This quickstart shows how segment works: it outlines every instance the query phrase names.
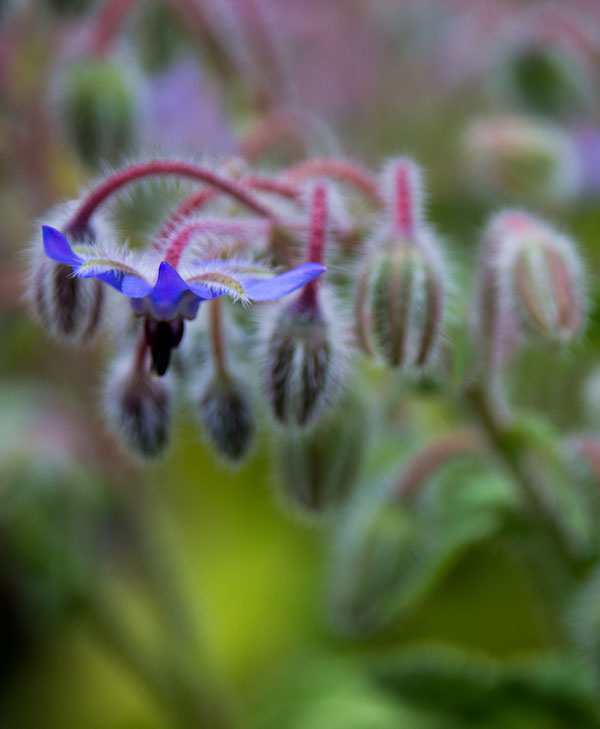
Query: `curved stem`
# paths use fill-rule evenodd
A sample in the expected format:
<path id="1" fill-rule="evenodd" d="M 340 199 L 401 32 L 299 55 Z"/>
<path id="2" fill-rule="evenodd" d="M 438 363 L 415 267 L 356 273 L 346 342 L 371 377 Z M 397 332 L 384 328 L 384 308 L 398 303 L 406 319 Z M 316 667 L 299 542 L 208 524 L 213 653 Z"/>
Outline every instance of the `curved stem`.
<path id="1" fill-rule="evenodd" d="M 416 455 L 404 469 L 393 491 L 396 498 L 405 502 L 410 502 L 416 495 L 420 488 L 435 471 L 446 463 L 456 458 L 481 452 L 484 446 L 483 440 L 479 431 L 471 429 L 464 429 L 437 438 Z"/>
<path id="2" fill-rule="evenodd" d="M 328 208 L 327 189 L 325 185 L 321 184 L 315 186 L 312 197 L 311 228 L 307 257 L 307 262 L 323 263 L 327 238 Z M 320 282 L 320 277 L 304 285 L 297 304 L 302 307 L 312 306 L 316 304 L 318 290 Z"/>
<path id="3" fill-rule="evenodd" d="M 383 206 L 383 200 L 376 181 L 370 174 L 357 165 L 341 160 L 333 158 L 318 158 L 302 162 L 287 169 L 284 174 L 284 179 L 294 184 L 298 184 L 308 179 L 321 176 L 329 177 L 344 182 L 353 187 L 371 201 L 375 206 L 379 207 Z"/>
<path id="4" fill-rule="evenodd" d="M 276 218 L 276 214 L 256 198 L 240 183 L 230 180 L 207 168 L 186 162 L 163 160 L 156 160 L 134 165 L 118 172 L 109 177 L 87 195 L 71 220 L 67 225 L 64 232 L 77 236 L 86 230 L 91 217 L 98 207 L 114 194 L 127 185 L 139 180 L 154 176 L 175 176 L 184 177 L 204 182 L 235 199 L 260 216 L 272 219 Z"/>
<path id="5" fill-rule="evenodd" d="M 191 194 L 180 203 L 164 222 L 157 236 L 158 240 L 168 237 L 179 224 L 188 217 L 201 209 L 218 195 L 218 191 L 214 188 L 205 188 Z M 299 194 L 296 188 L 274 179 L 257 176 L 249 176 L 241 180 L 240 184 L 259 191 L 273 193 L 292 200 L 297 199 Z"/>
<path id="6" fill-rule="evenodd" d="M 271 222 L 260 220 L 216 220 L 200 220 L 181 227 L 173 237 L 163 259 L 174 268 L 178 267 L 182 254 L 197 234 L 204 233 L 236 234 L 248 238 L 250 235 L 269 231 L 272 226 Z"/>

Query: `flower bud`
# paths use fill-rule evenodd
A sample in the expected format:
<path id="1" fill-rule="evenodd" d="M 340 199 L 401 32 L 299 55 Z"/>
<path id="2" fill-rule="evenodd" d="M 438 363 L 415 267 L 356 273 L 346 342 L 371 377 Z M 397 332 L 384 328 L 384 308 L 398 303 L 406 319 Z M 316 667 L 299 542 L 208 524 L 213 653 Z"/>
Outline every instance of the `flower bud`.
<path id="1" fill-rule="evenodd" d="M 378 494 L 375 498 L 356 505 L 356 510 L 344 523 L 338 536 L 332 572 L 331 595 L 331 617 L 338 629 L 343 633 L 358 634 L 371 632 L 384 624 L 389 617 L 393 596 L 404 571 L 413 563 L 416 557 L 414 552 L 416 529 L 414 519 L 404 505 Z"/>
<path id="2" fill-rule="evenodd" d="M 562 128 L 546 120 L 525 116 L 503 115 L 478 120 L 470 124 L 465 131 L 464 142 L 467 162 L 474 184 L 496 194 L 543 203 L 560 202 L 576 193 L 580 185 L 581 173 L 577 150 L 573 140 Z"/>
<path id="3" fill-rule="evenodd" d="M 198 417 L 210 441 L 219 454 L 231 462 L 239 462 L 248 454 L 253 438 L 256 425 L 251 399 L 241 382 L 228 373 L 218 373 L 211 379 L 201 395 L 198 408 Z"/>
<path id="4" fill-rule="evenodd" d="M 346 391 L 337 406 L 312 427 L 305 430 L 285 429 L 277 434 L 276 446 L 277 468 L 277 481 L 287 503 L 306 515 L 327 513 L 343 504 L 352 491 L 361 469 L 368 442 L 368 418 L 364 401 L 351 391 Z"/>
<path id="5" fill-rule="evenodd" d="M 357 333 L 365 350 L 379 355 L 390 367 L 401 367 L 410 371 L 420 370 L 430 363 L 437 349 L 443 316 L 444 288 L 440 265 L 430 239 L 425 246 L 423 235 L 419 247 L 401 240 L 394 241 L 375 252 L 370 258 L 360 279 L 356 297 Z"/>
<path id="6" fill-rule="evenodd" d="M 565 236 L 560 234 L 543 221 L 521 211 L 506 211 L 495 216 L 490 223 L 490 229 L 497 238 L 497 261 L 500 279 L 500 293 L 509 301 L 522 332 L 561 342 L 571 341 L 581 330 L 584 320 L 584 278 L 582 266 L 574 243 Z"/>
<path id="7" fill-rule="evenodd" d="M 166 378 L 157 379 L 151 372 L 145 358 L 136 353 L 133 365 L 130 358 L 116 360 L 104 386 L 104 407 L 107 421 L 126 446 L 141 456 L 152 458 L 162 453 L 168 444 L 171 420 L 171 390 Z"/>
<path id="8" fill-rule="evenodd" d="M 134 95 L 127 78 L 115 63 L 101 59 L 80 59 L 67 69 L 62 80 L 60 100 L 66 132 L 73 146 L 82 159 L 94 168 L 106 160 L 112 161 L 128 150 L 133 138 L 135 119 Z"/>
<path id="9" fill-rule="evenodd" d="M 84 344 L 92 340 L 99 330 L 105 303 L 105 288 L 99 280 L 79 278 L 73 275 L 71 266 L 53 261 L 46 257 L 36 236 L 29 250 L 30 264 L 28 276 L 27 296 L 31 310 L 55 338 L 75 344 Z M 93 245 L 98 237 L 106 239 L 114 235 L 107 222 L 100 217 L 97 223 L 76 237 L 67 232 L 66 237 L 72 245 Z M 72 205 L 53 212 L 48 217 L 59 230 L 67 222 Z"/>
<path id="10" fill-rule="evenodd" d="M 333 402 L 338 393 L 343 366 L 342 345 L 339 341 L 334 328 L 331 303 L 321 290 L 318 297 L 308 300 L 303 291 L 291 304 L 284 304 L 276 316 L 266 337 L 265 354 L 265 387 L 269 404 L 274 417 L 281 422 L 303 426 L 309 424 L 322 410 Z"/>

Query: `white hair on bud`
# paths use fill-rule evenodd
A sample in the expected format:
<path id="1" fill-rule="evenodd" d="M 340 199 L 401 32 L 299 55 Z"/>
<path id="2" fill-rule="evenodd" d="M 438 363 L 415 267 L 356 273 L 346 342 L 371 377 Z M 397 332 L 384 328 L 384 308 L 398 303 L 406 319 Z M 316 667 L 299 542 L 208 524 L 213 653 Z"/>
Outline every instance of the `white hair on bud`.
<path id="1" fill-rule="evenodd" d="M 109 366 L 102 388 L 102 404 L 106 422 L 117 438 L 119 443 L 138 456 L 145 458 L 152 458 L 160 455 L 167 446 L 170 434 L 172 402 L 172 382 L 169 374 L 159 378 L 155 376 L 148 370 L 140 371 L 135 368 L 133 352 L 129 351 L 125 354 L 117 355 Z"/>
<path id="2" fill-rule="evenodd" d="M 51 336 L 63 342 L 78 346 L 90 342 L 101 329 L 102 316 L 106 295 L 105 286 L 98 281 L 76 279 L 68 270 L 68 266 L 55 262 L 46 256 L 43 246 L 42 226 L 46 225 L 61 230 L 65 228 L 81 204 L 81 199 L 60 203 L 49 211 L 36 225 L 36 230 L 25 253 L 26 271 L 25 300 L 27 305 L 39 323 L 45 327 Z M 70 244 L 75 247 L 83 243 L 85 248 L 94 249 L 93 242 L 97 240 L 108 246 L 113 246 L 116 236 L 112 225 L 106 216 L 98 213 L 94 217 L 83 240 L 75 240 L 70 234 L 65 236 Z"/>
<path id="3" fill-rule="evenodd" d="M 524 310 L 519 293 L 514 269 L 521 254 L 531 245 L 543 256 L 544 248 L 557 254 L 564 265 L 569 278 L 569 292 L 573 298 L 571 315 L 580 320 L 578 331 L 583 328 L 586 303 L 585 288 L 585 270 L 575 242 L 566 235 L 559 232 L 544 220 L 521 209 L 509 209 L 497 213 L 490 221 L 487 228 L 488 248 L 484 253 L 487 257 L 485 262 L 494 277 L 499 307 L 521 328 L 530 326 L 528 312 Z M 554 334 L 558 337 L 566 336 L 570 339 L 576 332 L 572 333 L 561 331 L 556 321 L 557 330 Z M 544 261 L 540 261 L 539 275 L 544 276 L 546 270 Z M 554 297 L 550 295 L 548 303 L 552 308 L 556 304 Z M 548 335 L 552 336 L 552 332 L 548 331 Z M 552 312 L 548 311 L 552 319 Z"/>
<path id="4" fill-rule="evenodd" d="M 263 364 L 262 369 L 263 389 L 271 406 L 271 412 L 279 420 L 283 419 L 290 424 L 309 425 L 335 404 L 340 394 L 342 385 L 349 373 L 349 356 L 350 324 L 329 287 L 321 283 L 318 293 L 318 313 L 320 320 L 314 326 L 319 327 L 328 346 L 326 351 L 317 352 L 313 370 L 302 342 L 295 340 L 291 330 L 293 325 L 286 326 L 285 318 L 296 319 L 301 326 L 302 313 L 292 311 L 295 300 L 279 303 L 271 307 L 258 307 L 261 317 L 260 360 Z M 301 401 L 310 394 L 304 391 L 307 385 L 313 392 L 310 402 L 306 401 L 306 419 L 303 423 Z M 277 359 L 290 347 L 291 360 L 285 362 Z M 280 396 L 286 402 L 280 408 L 276 403 Z M 280 352 L 275 350 L 278 343 L 284 348 Z M 317 377 L 318 369 L 322 373 Z"/>

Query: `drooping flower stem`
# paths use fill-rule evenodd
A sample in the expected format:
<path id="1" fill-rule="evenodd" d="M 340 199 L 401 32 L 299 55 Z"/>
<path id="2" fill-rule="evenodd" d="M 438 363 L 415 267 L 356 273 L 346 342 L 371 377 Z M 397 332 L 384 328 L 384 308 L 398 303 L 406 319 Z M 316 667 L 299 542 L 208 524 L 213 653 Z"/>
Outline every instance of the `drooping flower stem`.
<path id="1" fill-rule="evenodd" d="M 312 198 L 311 223 L 311 229 L 307 255 L 307 262 L 323 263 L 327 238 L 328 209 L 327 190 L 326 185 L 319 184 L 314 187 Z M 304 285 L 297 304 L 301 307 L 315 306 L 319 284 L 317 279 Z"/>
<path id="2" fill-rule="evenodd" d="M 184 220 L 189 216 L 197 212 L 218 195 L 218 190 L 214 188 L 204 188 L 191 194 L 179 204 L 164 222 L 157 236 L 159 240 L 166 237 Z M 294 201 L 298 196 L 298 190 L 294 187 L 277 180 L 266 177 L 254 176 L 249 176 L 239 181 L 241 185 L 260 191 L 272 193 Z"/>
<path id="3" fill-rule="evenodd" d="M 207 219 L 193 222 L 183 226 L 175 233 L 165 254 L 164 260 L 176 269 L 179 264 L 182 254 L 197 234 L 204 233 L 213 233 L 238 235 L 247 239 L 249 234 L 255 234 L 269 231 L 273 225 L 268 221 L 260 220 L 238 220 L 234 219 L 226 220 L 215 219 L 211 220 Z"/>
<path id="4" fill-rule="evenodd" d="M 227 360 L 225 346 L 223 321 L 222 304 L 221 300 L 217 298 L 209 302 L 209 321 L 210 333 L 211 351 L 215 370 L 218 375 L 222 376 L 227 374 Z"/>
<path id="5" fill-rule="evenodd" d="M 240 183 L 226 178 L 211 170 L 201 166 L 180 161 L 156 160 L 134 165 L 124 169 L 107 178 L 85 198 L 63 232 L 76 236 L 86 231 L 91 217 L 99 206 L 114 194 L 129 184 L 142 179 L 159 176 L 178 176 L 203 182 L 235 199 L 260 216 L 272 219 L 276 218 L 276 214 L 256 198 Z"/>
<path id="6" fill-rule="evenodd" d="M 349 185 L 365 196 L 373 204 L 377 207 L 383 206 L 383 200 L 376 181 L 371 175 L 360 167 L 347 161 L 331 158 L 318 158 L 301 162 L 287 169 L 284 174 L 284 179 L 293 184 L 298 184 L 314 177 L 326 177 L 338 180 Z"/>

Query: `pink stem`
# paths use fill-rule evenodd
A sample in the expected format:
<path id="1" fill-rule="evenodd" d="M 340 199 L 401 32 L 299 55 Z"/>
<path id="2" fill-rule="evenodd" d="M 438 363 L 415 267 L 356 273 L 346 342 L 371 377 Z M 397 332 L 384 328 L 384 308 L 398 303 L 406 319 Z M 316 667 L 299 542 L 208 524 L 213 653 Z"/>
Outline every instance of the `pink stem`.
<path id="1" fill-rule="evenodd" d="M 414 237 L 416 231 L 415 208 L 415 192 L 411 178 L 411 167 L 400 162 L 394 171 L 394 221 L 397 232 L 401 235 L 411 239 Z"/>
<path id="2" fill-rule="evenodd" d="M 370 174 L 358 166 L 346 161 L 330 158 L 318 158 L 302 162 L 287 169 L 284 175 L 284 179 L 293 184 L 298 184 L 308 179 L 321 176 L 325 176 L 342 181 L 350 185 L 360 192 L 378 207 L 383 206 L 383 200 L 376 182 Z"/>
<path id="3" fill-rule="evenodd" d="M 258 191 L 262 191 L 275 194 L 287 199 L 294 200 L 298 199 L 299 195 L 298 189 L 294 186 L 273 178 L 256 176 L 249 176 L 242 179 L 240 183 Z"/>
<path id="4" fill-rule="evenodd" d="M 91 192 L 83 201 L 71 221 L 66 227 L 65 232 L 75 235 L 79 234 L 86 230 L 89 220 L 97 208 L 108 198 L 125 186 L 135 181 L 152 176 L 174 175 L 193 179 L 204 182 L 236 199 L 258 215 L 274 220 L 276 215 L 245 189 L 243 185 L 228 179 L 206 168 L 193 164 L 179 161 L 157 160 L 135 165 L 120 171 L 109 177 Z"/>
<path id="5" fill-rule="evenodd" d="M 237 234 L 241 235 L 259 232 L 267 232 L 271 226 L 269 222 L 261 220 L 238 221 L 234 220 L 202 220 L 183 226 L 174 237 L 166 251 L 164 260 L 176 269 L 183 253 L 193 238 L 195 234 L 203 232 L 215 232 L 225 234 Z"/>
<path id="6" fill-rule="evenodd" d="M 307 258 L 307 262 L 323 263 L 327 238 L 328 205 L 327 198 L 327 189 L 325 185 L 320 184 L 314 187 L 312 199 L 311 230 Z M 302 290 L 298 302 L 301 307 L 316 305 L 318 288 L 321 277 L 307 283 Z"/>
<path id="7" fill-rule="evenodd" d="M 451 460 L 480 452 L 484 449 L 484 439 L 477 430 L 457 430 L 450 434 L 439 437 L 424 448 L 408 465 L 404 470 L 394 489 L 394 496 L 399 500 L 407 502 L 411 501 L 433 473 Z"/>
<path id="8" fill-rule="evenodd" d="M 198 211 L 207 203 L 215 198 L 218 193 L 214 188 L 200 189 L 183 200 L 163 224 L 157 236 L 158 241 L 169 236 L 178 225 L 193 213 Z M 241 184 L 256 190 L 273 193 L 289 199 L 297 199 L 299 194 L 296 188 L 274 179 L 255 176 L 250 176 L 241 180 Z"/>

